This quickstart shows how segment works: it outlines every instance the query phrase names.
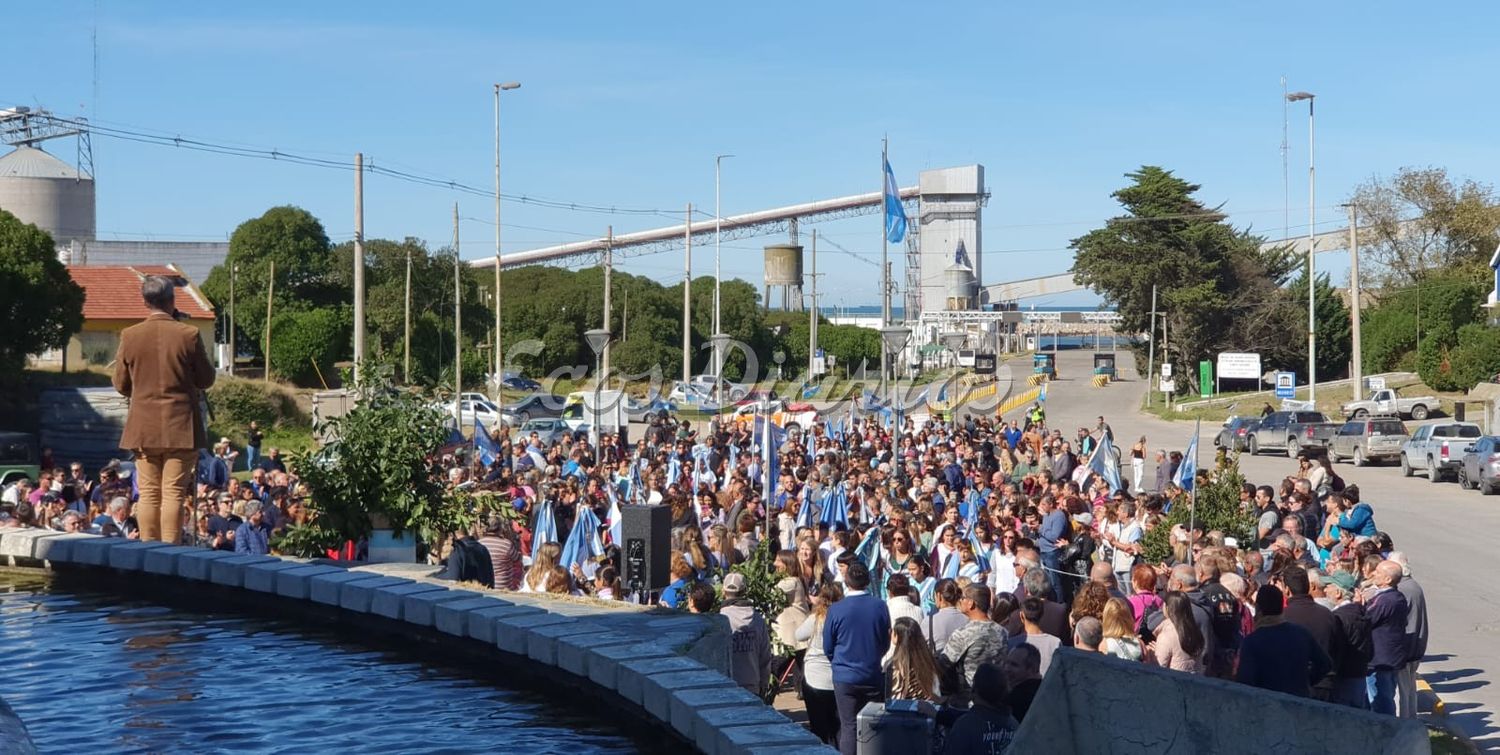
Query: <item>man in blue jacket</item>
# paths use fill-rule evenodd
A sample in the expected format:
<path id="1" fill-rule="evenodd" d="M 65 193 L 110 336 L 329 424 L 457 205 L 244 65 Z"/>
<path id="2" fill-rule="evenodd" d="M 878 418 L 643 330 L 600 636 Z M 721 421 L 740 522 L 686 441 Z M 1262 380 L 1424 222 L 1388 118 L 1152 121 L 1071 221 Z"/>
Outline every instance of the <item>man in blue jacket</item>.
<path id="1" fill-rule="evenodd" d="M 844 598 L 829 607 L 824 627 L 823 646 L 831 666 L 835 697 L 840 722 L 839 749 L 843 755 L 856 755 L 857 715 L 867 703 L 884 699 L 884 679 L 881 661 L 890 644 L 891 619 L 885 602 L 867 592 L 871 578 L 868 566 L 856 559 L 847 568 L 844 581 L 847 591 Z"/>
<path id="2" fill-rule="evenodd" d="M 1371 637 L 1374 651 L 1369 667 L 1367 686 L 1373 712 L 1395 716 L 1395 696 L 1397 670 L 1404 666 L 1410 653 L 1410 641 L 1405 631 L 1408 617 L 1409 606 L 1406 599 L 1396 588 L 1402 577 L 1401 565 L 1392 561 L 1382 561 L 1373 571 L 1372 579 L 1374 586 L 1357 594 L 1371 626 Z"/>
<path id="3" fill-rule="evenodd" d="M 1042 497 L 1039 503 L 1039 509 L 1043 516 L 1037 541 L 1038 549 L 1053 593 L 1049 598 L 1057 603 L 1067 604 L 1060 572 L 1062 568 L 1061 551 L 1068 546 L 1069 524 L 1067 513 L 1058 507 L 1051 495 Z"/>

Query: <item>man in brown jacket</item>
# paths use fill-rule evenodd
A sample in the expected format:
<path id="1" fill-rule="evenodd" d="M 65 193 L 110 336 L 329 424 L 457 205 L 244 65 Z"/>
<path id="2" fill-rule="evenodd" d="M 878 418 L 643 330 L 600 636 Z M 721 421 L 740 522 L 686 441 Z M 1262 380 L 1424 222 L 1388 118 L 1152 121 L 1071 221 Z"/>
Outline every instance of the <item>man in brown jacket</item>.
<path id="1" fill-rule="evenodd" d="M 142 284 L 142 297 L 151 314 L 142 322 L 122 331 L 113 378 L 114 388 L 131 401 L 119 447 L 135 451 L 139 498 L 135 511 L 142 541 L 179 542 L 182 531 L 181 508 L 184 500 L 192 493 L 196 449 L 208 447 L 201 414 L 199 393 L 212 385 L 216 376 L 196 328 L 175 321 L 175 289 L 170 278 L 149 275 Z"/>

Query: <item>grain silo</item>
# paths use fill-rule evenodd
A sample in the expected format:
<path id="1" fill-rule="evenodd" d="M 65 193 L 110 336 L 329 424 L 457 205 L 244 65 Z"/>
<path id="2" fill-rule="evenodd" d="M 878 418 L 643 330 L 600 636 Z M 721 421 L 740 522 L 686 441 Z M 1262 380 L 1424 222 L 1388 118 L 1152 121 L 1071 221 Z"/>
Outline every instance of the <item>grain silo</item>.
<path id="1" fill-rule="evenodd" d="M 58 247 L 67 247 L 72 241 L 92 241 L 95 235 L 95 188 L 93 178 L 37 147 L 21 146 L 0 158 L 0 208 L 5 210 L 51 234 Z"/>

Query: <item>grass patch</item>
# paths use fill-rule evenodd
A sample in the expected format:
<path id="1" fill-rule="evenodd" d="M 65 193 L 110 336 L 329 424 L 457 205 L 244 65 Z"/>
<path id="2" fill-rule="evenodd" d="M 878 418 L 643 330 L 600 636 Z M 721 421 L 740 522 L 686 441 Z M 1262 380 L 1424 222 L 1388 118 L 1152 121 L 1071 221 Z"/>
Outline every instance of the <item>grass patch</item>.
<path id="1" fill-rule="evenodd" d="M 1429 738 L 1432 755 L 1476 755 L 1478 751 L 1477 747 L 1445 729 L 1428 726 Z"/>

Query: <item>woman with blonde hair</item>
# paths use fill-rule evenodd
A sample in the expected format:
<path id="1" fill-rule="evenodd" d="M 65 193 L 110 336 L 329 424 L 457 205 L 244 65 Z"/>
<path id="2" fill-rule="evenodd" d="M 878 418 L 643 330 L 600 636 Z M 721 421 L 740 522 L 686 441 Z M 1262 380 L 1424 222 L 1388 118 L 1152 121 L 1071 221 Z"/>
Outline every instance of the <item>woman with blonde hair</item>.
<path id="1" fill-rule="evenodd" d="M 714 524 L 708 531 L 708 547 L 711 569 L 714 573 L 721 574 L 726 572 L 733 566 L 743 560 L 742 555 L 735 547 L 735 540 L 730 537 L 728 527 L 723 524 Z"/>
<path id="2" fill-rule="evenodd" d="M 697 575 L 701 579 L 712 569 L 713 563 L 707 549 L 703 543 L 703 531 L 696 526 L 688 526 L 683 529 L 679 539 L 679 549 L 682 553 L 683 557 L 694 569 Z"/>
<path id="3" fill-rule="evenodd" d="M 827 568 L 822 554 L 815 539 L 808 537 L 802 539 L 797 545 L 795 574 L 802 583 L 804 593 L 811 596 L 818 594 L 818 588 L 826 582 Z"/>
<path id="4" fill-rule="evenodd" d="M 840 722 L 832 677 L 831 664 L 823 645 L 823 630 L 829 606 L 843 598 L 843 592 L 837 582 L 828 581 L 819 591 L 812 594 L 812 611 L 795 633 L 795 640 L 809 644 L 804 659 L 802 692 L 808 718 L 809 729 L 826 744 L 836 745 Z"/>
<path id="5" fill-rule="evenodd" d="M 914 618 L 904 616 L 896 619 L 892 626 L 890 658 L 887 676 L 887 699 L 924 700 L 937 703 L 940 671 L 936 660 L 930 647 L 923 637 L 919 624 Z"/>
<path id="6" fill-rule="evenodd" d="M 1136 631 L 1132 608 L 1125 599 L 1114 597 L 1107 602 L 1104 608 L 1102 621 L 1104 641 L 1100 649 L 1103 654 L 1129 661 L 1141 661 L 1143 654 L 1141 643 Z"/>
<path id="7" fill-rule="evenodd" d="M 560 565 L 562 549 L 558 543 L 546 542 L 537 547 L 533 557 L 532 565 L 523 579 L 519 592 L 540 593 L 568 593 L 569 581 L 567 573 Z"/>

